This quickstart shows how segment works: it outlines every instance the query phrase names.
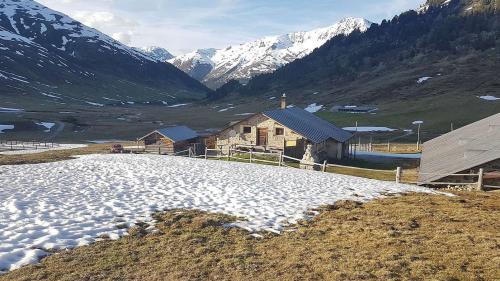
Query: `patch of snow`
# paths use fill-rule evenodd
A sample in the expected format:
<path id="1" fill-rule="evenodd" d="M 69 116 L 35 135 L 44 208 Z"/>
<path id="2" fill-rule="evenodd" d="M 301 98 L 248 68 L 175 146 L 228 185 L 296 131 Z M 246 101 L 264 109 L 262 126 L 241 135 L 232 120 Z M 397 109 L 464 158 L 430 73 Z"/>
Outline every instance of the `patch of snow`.
<path id="1" fill-rule="evenodd" d="M 500 98 L 499 98 L 495 96 L 488 95 L 484 96 L 480 96 L 479 98 L 484 100 L 491 101 L 495 101 L 500 100 Z"/>
<path id="2" fill-rule="evenodd" d="M 85 103 L 96 106 L 101 107 L 102 107 L 105 105 L 103 104 L 98 103 L 87 101 L 85 101 Z"/>
<path id="3" fill-rule="evenodd" d="M 59 99 L 60 99 L 62 98 L 51 94 L 47 94 L 47 93 L 42 92 L 39 94 L 49 97 Z"/>
<path id="4" fill-rule="evenodd" d="M 230 106 L 230 107 L 218 110 L 218 112 L 225 112 L 231 109 L 232 109 L 236 108 L 234 106 Z"/>
<path id="5" fill-rule="evenodd" d="M 15 126 L 13 125 L 4 125 L 0 124 L 0 133 L 4 133 L 4 130 L 11 130 L 15 128 Z"/>
<path id="6" fill-rule="evenodd" d="M 25 110 L 23 109 L 12 108 L 0 107 L 0 108 L 0 113 L 11 113 L 22 112 Z"/>
<path id="7" fill-rule="evenodd" d="M 389 132 L 396 131 L 396 129 L 394 129 L 386 127 L 379 127 L 369 126 L 365 126 L 363 127 L 346 127 L 342 128 L 345 130 L 350 131 L 356 132 L 354 131 L 363 132 Z"/>
<path id="8" fill-rule="evenodd" d="M 47 28 L 45 24 L 43 23 L 41 23 L 40 29 L 40 33 L 43 34 L 47 31 Z"/>
<path id="9" fill-rule="evenodd" d="M 129 226 L 138 221 L 152 222 L 151 215 L 158 210 L 175 209 L 196 209 L 242 217 L 247 220 L 236 222 L 232 225 L 254 232 L 265 230 L 280 232 L 286 224 L 308 218 L 308 210 L 335 203 L 340 200 L 366 201 L 382 198 L 387 194 L 396 194 L 410 192 L 435 193 L 429 189 L 412 185 L 407 185 L 343 175 L 288 168 L 242 163 L 152 155 L 128 155 L 87 155 L 74 160 L 32 165 L 1 166 L 0 184 L 0 224 L 2 228 L 0 235 L 0 270 L 9 271 L 34 262 L 47 253 L 38 249 L 64 249 L 90 244 L 100 236 L 107 234 L 114 238 L 124 235 L 128 230 L 116 226 L 124 223 Z"/>
<path id="10" fill-rule="evenodd" d="M 47 129 L 43 132 L 50 132 L 53 126 L 55 126 L 55 123 L 47 122 L 37 122 L 39 123 L 34 123 L 41 126 L 43 126 Z"/>
<path id="11" fill-rule="evenodd" d="M 254 113 L 238 113 L 240 114 L 235 114 L 235 116 L 248 116 L 256 114 Z"/>
<path id="12" fill-rule="evenodd" d="M 424 77 L 422 77 L 417 80 L 417 83 L 420 84 L 425 82 L 431 79 L 432 79 L 432 77 L 426 76 Z"/>
<path id="13" fill-rule="evenodd" d="M 311 113 L 313 113 L 317 112 L 323 108 L 323 105 L 319 105 L 319 104 L 314 103 L 309 105 L 304 109 L 307 111 Z"/>
<path id="14" fill-rule="evenodd" d="M 167 107 L 172 108 L 181 107 L 189 105 L 190 104 L 184 103 L 186 104 L 177 104 L 169 106 Z"/>

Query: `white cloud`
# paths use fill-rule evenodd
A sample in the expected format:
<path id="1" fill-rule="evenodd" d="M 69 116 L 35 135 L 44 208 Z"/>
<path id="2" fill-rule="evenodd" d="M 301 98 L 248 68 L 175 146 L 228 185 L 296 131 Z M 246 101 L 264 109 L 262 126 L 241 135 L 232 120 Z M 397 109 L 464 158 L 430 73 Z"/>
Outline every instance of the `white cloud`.
<path id="1" fill-rule="evenodd" d="M 301 30 L 307 30 L 332 24 L 342 18 L 348 16 L 364 17 L 373 21 L 379 21 L 383 18 L 389 18 L 398 13 L 410 8 L 416 8 L 423 0 L 376 0 L 372 1 L 358 0 L 345 1 L 341 0 L 278 1 L 260 0 L 117 0 L 36 0 L 53 9 L 60 11 L 125 43 L 134 46 L 144 46 L 155 45 L 164 47 L 174 54 L 178 54 L 200 48 L 216 47 L 221 48 L 266 36 Z"/>
<path id="2" fill-rule="evenodd" d="M 112 34 L 112 38 L 123 43 L 123 44 L 130 45 L 132 41 L 132 37 L 133 33 L 129 31 L 130 32 L 122 32 L 114 33 Z"/>

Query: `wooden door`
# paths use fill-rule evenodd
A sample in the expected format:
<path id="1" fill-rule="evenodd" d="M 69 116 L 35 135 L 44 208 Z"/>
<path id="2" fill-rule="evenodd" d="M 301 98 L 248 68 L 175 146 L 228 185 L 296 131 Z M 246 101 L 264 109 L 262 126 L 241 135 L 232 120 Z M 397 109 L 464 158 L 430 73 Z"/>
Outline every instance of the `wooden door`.
<path id="1" fill-rule="evenodd" d="M 260 146 L 267 146 L 268 140 L 268 132 L 267 128 L 258 128 L 257 131 L 257 145 Z"/>

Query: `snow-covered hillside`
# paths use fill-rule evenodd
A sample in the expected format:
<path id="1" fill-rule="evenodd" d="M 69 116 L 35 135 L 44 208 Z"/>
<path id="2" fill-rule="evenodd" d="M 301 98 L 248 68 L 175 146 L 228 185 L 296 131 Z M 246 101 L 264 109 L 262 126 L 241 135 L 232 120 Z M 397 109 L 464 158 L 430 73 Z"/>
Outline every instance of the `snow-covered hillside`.
<path id="1" fill-rule="evenodd" d="M 49 250 L 69 248 L 89 244 L 105 233 L 115 239 L 128 231 L 119 225 L 130 226 L 139 221 L 151 221 L 152 212 L 170 209 L 196 209 L 233 215 L 247 219 L 234 224 L 252 231 L 266 230 L 280 231 L 284 225 L 306 218 L 309 210 L 341 200 L 365 201 L 403 192 L 433 192 L 427 188 L 328 173 L 262 165 L 153 155 L 91 155 L 74 160 L 35 165 L 1 166 L 0 191 L 0 271 L 8 271 L 30 263 L 35 263 L 42 257 L 47 256 Z"/>
<path id="2" fill-rule="evenodd" d="M 48 42 L 51 46 L 67 53 L 72 54 L 74 45 L 84 40 L 89 43 L 99 43 L 101 48 L 109 49 L 114 47 L 115 51 L 122 52 L 140 59 L 146 59 L 150 60 L 151 58 L 138 51 L 132 49 L 104 34 L 92 28 L 86 26 L 81 23 L 76 21 L 64 14 L 51 9 L 31 0 L 0 0 L 0 22 L 3 27 L 11 32 L 28 40 L 39 43 L 44 43 Z"/>
<path id="3" fill-rule="evenodd" d="M 127 46 L 96 30 L 76 21 L 64 14 L 48 8 L 32 0 L 0 0 L 0 89 L 2 89 L 1 105 L 8 107 L 17 107 L 30 109 L 30 104 L 46 111 L 48 106 L 64 105 L 68 107 L 79 105 L 99 107 L 111 103 L 109 98 L 113 99 L 115 104 L 124 104 L 125 100 L 140 102 L 170 102 L 174 99 L 162 93 L 166 92 L 172 96 L 183 96 L 189 98 L 203 98 L 208 89 L 170 64 L 161 63 L 150 55 Z M 140 90 L 131 90 L 132 86 Z"/>
<path id="4" fill-rule="evenodd" d="M 247 80 L 256 75 L 271 72 L 284 65 L 309 54 L 315 49 L 323 45 L 330 39 L 338 35 L 343 34 L 347 35 L 351 33 L 355 30 L 366 31 L 371 24 L 369 21 L 359 18 L 346 18 L 329 27 L 321 28 L 306 32 L 296 32 L 279 36 L 270 36 L 254 41 L 235 46 L 230 46 L 224 49 L 203 49 L 174 58 L 168 61 L 208 86 L 215 88 L 230 80 L 238 80 L 242 81 Z"/>

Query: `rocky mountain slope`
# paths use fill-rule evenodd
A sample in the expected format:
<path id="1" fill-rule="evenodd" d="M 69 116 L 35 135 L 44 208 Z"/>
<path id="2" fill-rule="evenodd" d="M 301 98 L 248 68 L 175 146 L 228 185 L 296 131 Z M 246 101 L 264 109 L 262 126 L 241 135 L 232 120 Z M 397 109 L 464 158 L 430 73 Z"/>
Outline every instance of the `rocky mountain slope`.
<path id="1" fill-rule="evenodd" d="M 81 106 L 99 108 L 109 105 L 117 106 L 138 103 L 158 103 L 173 104 L 183 100 L 195 100 L 203 98 L 209 90 L 201 84 L 173 66 L 156 60 L 148 55 L 128 47 L 100 32 L 31 0 L 0 0 L 0 107 L 14 108 L 28 110 L 48 110 L 54 107 L 69 109 Z"/>
<path id="2" fill-rule="evenodd" d="M 315 49 L 321 46 L 334 37 L 341 34 L 346 35 L 356 30 L 365 31 L 371 24 L 369 21 L 358 18 L 346 18 L 331 26 L 306 32 L 296 32 L 279 36 L 270 36 L 254 41 L 235 46 L 230 46 L 224 49 L 202 49 L 172 59 L 168 61 L 193 77 L 201 81 L 211 88 L 217 88 L 231 80 L 246 81 L 255 76 L 260 74 L 272 72 L 281 67 L 297 59 L 302 58 L 309 54 Z"/>

